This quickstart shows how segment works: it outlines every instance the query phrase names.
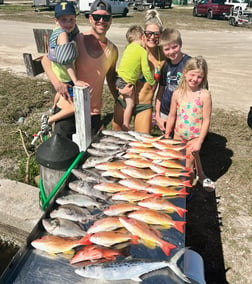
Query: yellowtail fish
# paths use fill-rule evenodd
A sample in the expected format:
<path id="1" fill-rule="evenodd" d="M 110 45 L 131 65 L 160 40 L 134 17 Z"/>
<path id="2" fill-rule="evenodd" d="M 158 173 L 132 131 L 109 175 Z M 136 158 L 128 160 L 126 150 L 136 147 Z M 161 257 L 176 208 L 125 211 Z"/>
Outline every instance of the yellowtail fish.
<path id="1" fill-rule="evenodd" d="M 179 151 L 174 150 L 170 149 L 165 149 L 167 150 L 158 151 L 157 153 L 162 156 L 165 157 L 170 157 L 174 159 L 178 159 L 182 160 L 189 159 L 190 157 L 190 155 L 185 155 L 183 154 Z"/>
<path id="2" fill-rule="evenodd" d="M 131 190 L 130 188 L 121 184 L 115 183 L 111 183 L 107 182 L 109 183 L 102 183 L 94 185 L 94 187 L 93 188 L 98 190 L 101 191 L 113 193 L 118 192 L 128 191 Z"/>
<path id="3" fill-rule="evenodd" d="M 136 159 L 130 159 L 125 161 L 125 164 L 131 166 L 139 168 L 147 168 L 151 166 L 152 165 L 152 161 L 148 159 L 138 158 Z"/>
<path id="4" fill-rule="evenodd" d="M 156 148 L 156 149 L 163 150 L 171 149 L 173 150 L 180 151 L 184 149 L 185 149 L 185 145 L 178 145 L 163 143 L 161 139 L 160 141 L 158 141 L 152 142 L 152 146 Z"/>
<path id="5" fill-rule="evenodd" d="M 139 205 L 143 207 L 147 207 L 147 208 L 159 211 L 165 211 L 169 213 L 177 212 L 176 213 L 182 218 L 187 211 L 186 209 L 176 206 L 167 200 L 157 197 L 151 197 L 153 198 L 146 199 L 138 202 L 138 206 Z"/>
<path id="6" fill-rule="evenodd" d="M 118 169 L 125 168 L 126 166 L 124 162 L 125 161 L 113 161 L 109 162 L 105 162 L 101 163 L 95 165 L 95 168 L 99 170 L 107 170 Z"/>
<path id="7" fill-rule="evenodd" d="M 130 188 L 130 189 L 141 190 L 145 190 L 145 188 L 149 187 L 149 184 L 148 184 L 142 180 L 140 179 L 135 178 L 131 178 L 129 179 L 125 179 L 119 180 L 119 184 L 123 185 Z"/>
<path id="8" fill-rule="evenodd" d="M 119 219 L 123 226 L 133 235 L 137 236 L 142 239 L 145 245 L 149 247 L 154 248 L 158 245 L 163 251 L 166 255 L 170 255 L 170 250 L 174 248 L 176 248 L 176 246 L 158 237 L 149 227 L 146 223 L 137 220 L 132 218 L 123 217 L 119 217 Z"/>
<path id="9" fill-rule="evenodd" d="M 152 143 L 146 142 L 136 141 L 132 141 L 131 143 L 130 141 L 128 145 L 131 147 L 138 147 L 151 148 L 153 147 Z"/>
<path id="10" fill-rule="evenodd" d="M 141 169 L 133 167 L 128 167 L 120 170 L 123 173 L 127 175 L 128 175 L 128 177 L 144 179 L 149 179 L 156 176 L 157 174 L 151 170 L 149 169 Z"/>
<path id="11" fill-rule="evenodd" d="M 47 252 L 51 254 L 56 254 L 60 253 L 73 252 L 72 249 L 77 246 L 84 245 L 86 241 L 86 236 L 80 239 L 74 238 L 70 238 L 55 236 L 51 235 L 47 235 L 35 240 L 31 242 L 31 244 L 34 248 L 42 250 Z"/>
<path id="12" fill-rule="evenodd" d="M 131 177 L 125 173 L 124 174 L 121 170 L 113 169 L 115 170 L 110 170 L 104 171 L 101 175 L 104 177 L 111 177 L 125 179 Z"/>
<path id="13" fill-rule="evenodd" d="M 184 181 L 179 179 L 179 178 L 174 177 L 172 178 L 165 176 L 158 175 L 160 176 L 156 176 L 148 180 L 147 183 L 154 185 L 167 186 L 173 186 L 182 187 L 180 186 L 192 187 L 192 186 L 189 180 Z"/>
<path id="14" fill-rule="evenodd" d="M 129 280 L 140 282 L 142 281 L 141 276 L 146 275 L 150 272 L 164 268 L 170 268 L 165 270 L 168 275 L 167 279 L 169 282 L 170 276 L 174 279 L 174 272 L 180 279 L 176 279 L 176 283 L 183 281 L 187 283 L 192 283 L 181 270 L 177 264 L 178 260 L 187 249 L 188 248 L 183 248 L 176 253 L 170 260 L 164 260 L 162 261 L 150 259 L 126 259 L 114 261 L 107 262 L 103 264 L 95 264 L 76 269 L 74 272 L 83 277 L 104 281 Z M 125 281 L 122 282 L 126 283 Z"/>
<path id="15" fill-rule="evenodd" d="M 167 187 L 156 185 L 150 185 L 149 187 L 145 188 L 145 190 L 151 193 L 161 194 L 159 195 L 164 196 L 168 196 L 170 197 L 179 196 L 179 197 L 188 195 L 188 192 L 186 191 L 186 187 L 181 188 L 183 189 L 179 189 L 172 187 Z"/>
<path id="16" fill-rule="evenodd" d="M 127 234 L 114 231 L 106 231 L 102 232 L 98 232 L 93 234 L 89 234 L 84 237 L 87 245 L 92 244 L 92 243 L 95 244 L 107 247 L 110 247 L 116 244 L 120 243 L 124 243 L 129 241 L 132 243 L 137 244 L 139 239 L 139 237 L 132 235 Z"/>
<path id="17" fill-rule="evenodd" d="M 95 233 L 103 231 L 112 231 L 122 227 L 121 223 L 120 222 L 118 217 L 106 217 L 101 219 L 100 219 L 94 222 L 93 225 L 91 225 L 87 231 L 88 234 L 93 233 Z"/>
<path id="18" fill-rule="evenodd" d="M 175 221 L 167 214 L 150 209 L 142 209 L 128 214 L 128 217 L 131 218 L 138 220 L 151 225 L 160 225 L 164 228 L 170 228 L 172 227 L 179 231 L 179 232 L 184 233 L 184 225 L 187 223 L 184 221 Z"/>
<path id="19" fill-rule="evenodd" d="M 119 192 L 112 195 L 112 200 L 133 202 L 145 199 L 146 198 L 157 196 L 161 196 L 158 194 L 150 194 L 146 191 L 141 191 L 135 190 L 137 191 L 133 191 Z"/>
<path id="20" fill-rule="evenodd" d="M 110 261 L 115 260 L 116 260 L 116 257 L 120 255 L 123 255 L 121 250 L 117 249 L 107 248 L 96 245 L 88 245 L 79 250 L 78 251 L 72 258 L 70 261 L 71 264 L 74 264 L 79 262 L 88 261 L 94 262 L 96 260 L 102 259 L 106 259 Z"/>
<path id="21" fill-rule="evenodd" d="M 190 172 L 182 170 L 182 169 L 169 168 L 155 164 L 152 163 L 152 165 L 150 165 L 150 169 L 159 174 L 171 177 L 178 177 L 182 176 L 186 177 L 190 177 Z"/>
<path id="22" fill-rule="evenodd" d="M 182 169 L 186 171 L 190 171 L 190 169 L 189 169 L 184 166 L 179 162 L 173 160 L 159 159 L 155 159 L 154 158 L 153 163 L 156 164 L 166 167 L 171 168 Z"/>
<path id="23" fill-rule="evenodd" d="M 121 203 L 110 205 L 108 208 L 104 209 L 103 213 L 108 216 L 123 216 L 125 213 L 141 209 L 142 207 L 139 206 L 131 203 L 126 202 L 128 203 Z"/>

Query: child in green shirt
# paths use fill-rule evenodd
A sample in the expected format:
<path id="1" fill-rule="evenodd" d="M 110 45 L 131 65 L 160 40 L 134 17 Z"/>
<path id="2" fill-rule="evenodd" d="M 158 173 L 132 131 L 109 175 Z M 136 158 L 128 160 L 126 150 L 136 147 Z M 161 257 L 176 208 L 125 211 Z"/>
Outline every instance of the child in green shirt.
<path id="1" fill-rule="evenodd" d="M 143 30 L 140 26 L 134 25 L 129 28 L 126 34 L 126 37 L 129 43 L 126 47 L 121 59 L 120 64 L 117 71 L 118 75 L 116 82 L 116 85 L 119 90 L 124 88 L 128 84 L 132 85 L 134 86 L 141 75 L 143 75 L 145 80 L 154 88 L 155 84 L 155 81 L 149 66 L 148 60 L 148 56 L 147 52 L 142 45 L 143 45 L 142 38 L 144 34 Z M 130 123 L 133 110 L 135 103 L 135 93 L 133 88 L 131 93 L 125 94 L 122 95 L 126 103 L 126 107 L 124 111 L 123 120 L 123 124 L 122 129 L 126 131 L 130 130 Z"/>

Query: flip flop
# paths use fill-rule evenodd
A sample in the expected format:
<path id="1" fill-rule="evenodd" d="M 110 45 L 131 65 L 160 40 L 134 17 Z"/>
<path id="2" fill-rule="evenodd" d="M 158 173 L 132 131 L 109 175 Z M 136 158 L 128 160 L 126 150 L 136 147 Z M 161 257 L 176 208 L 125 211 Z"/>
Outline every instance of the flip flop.
<path id="1" fill-rule="evenodd" d="M 215 183 L 209 178 L 205 178 L 202 182 L 200 182 L 205 190 L 208 192 L 212 192 L 215 191 L 216 187 Z"/>

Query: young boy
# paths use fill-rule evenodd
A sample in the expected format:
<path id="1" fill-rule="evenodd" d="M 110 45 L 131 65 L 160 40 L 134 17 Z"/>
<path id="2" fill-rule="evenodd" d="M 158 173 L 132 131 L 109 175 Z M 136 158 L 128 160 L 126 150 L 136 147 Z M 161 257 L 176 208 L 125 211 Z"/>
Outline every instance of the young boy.
<path id="1" fill-rule="evenodd" d="M 155 84 L 155 81 L 149 66 L 147 52 L 142 45 L 143 45 L 142 39 L 144 34 L 143 30 L 140 26 L 134 25 L 129 28 L 126 34 L 126 37 L 129 43 L 126 48 L 122 56 L 119 67 L 117 71 L 118 77 L 116 81 L 116 85 L 119 90 L 124 88 L 128 84 L 135 85 L 140 76 L 143 75 L 146 81 L 154 88 Z M 126 107 L 124 111 L 123 120 L 123 124 L 122 129 L 126 131 L 130 130 L 130 122 L 132 114 L 133 109 L 135 105 L 135 95 L 134 90 L 127 95 L 123 95 L 126 103 Z"/>
<path id="2" fill-rule="evenodd" d="M 72 99 L 73 94 L 72 90 L 72 86 L 76 85 L 85 87 L 89 85 L 84 82 L 77 79 L 75 72 L 74 66 L 74 62 L 77 57 L 78 53 L 75 40 L 76 36 L 79 32 L 79 30 L 76 24 L 76 12 L 72 2 L 59 2 L 55 7 L 55 22 L 57 27 L 53 31 L 49 40 L 49 46 L 48 57 L 52 62 L 52 69 L 55 74 L 61 82 L 68 83 L 69 85 L 69 91 L 71 98 L 67 100 L 58 93 L 57 92 L 55 96 L 53 110 L 53 114 L 46 123 L 46 119 L 44 119 L 44 127 L 46 127 L 47 122 L 50 126 L 54 122 L 70 116 L 74 113 L 74 105 Z"/>
<path id="3" fill-rule="evenodd" d="M 156 112 L 156 120 L 157 124 L 161 131 L 165 131 L 165 123 L 167 119 L 169 113 L 172 95 L 174 90 L 177 88 L 180 79 L 182 75 L 182 72 L 186 62 L 190 57 L 186 54 L 182 53 L 181 49 L 182 47 L 182 41 L 181 36 L 179 31 L 175 29 L 171 29 L 167 28 L 161 33 L 159 46 L 160 45 L 163 53 L 166 58 L 166 61 L 161 69 L 161 73 L 159 81 L 159 88 L 157 93 L 155 110 Z"/>

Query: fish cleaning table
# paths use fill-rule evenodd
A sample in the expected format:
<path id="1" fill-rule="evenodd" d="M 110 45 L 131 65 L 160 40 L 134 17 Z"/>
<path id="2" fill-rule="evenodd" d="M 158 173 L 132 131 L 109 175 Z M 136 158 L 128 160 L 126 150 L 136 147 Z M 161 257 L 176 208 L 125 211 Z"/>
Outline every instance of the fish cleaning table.
<path id="1" fill-rule="evenodd" d="M 108 281 L 86 278 L 80 276 L 73 271 L 79 266 L 69 264 L 70 257 L 65 254 L 51 255 L 38 249 L 34 249 L 31 244 L 32 241 L 45 235 L 46 232 L 42 224 L 42 220 L 50 217 L 50 212 L 58 206 L 55 201 L 59 196 L 63 196 L 69 194 L 69 189 L 67 186 L 58 192 L 53 201 L 47 209 L 27 239 L 27 244 L 22 247 L 14 257 L 0 279 L 0 283 L 8 284 L 11 283 L 21 283 L 28 284 L 37 283 L 41 284 L 70 283 L 96 284 L 108 283 Z M 180 232 L 174 228 L 160 230 L 162 234 L 162 239 L 176 246 L 176 248 L 171 250 L 169 258 L 166 256 L 160 248 L 150 249 L 142 244 L 130 245 L 129 249 L 131 258 L 163 260 L 167 260 L 182 248 L 185 248 L 185 233 Z M 170 268 L 163 268 L 141 276 L 142 282 L 140 283 L 157 284 L 165 283 L 163 284 L 184 283 Z M 186 206 L 186 201 L 185 197 L 174 198 L 168 200 L 178 207 L 185 208 Z M 175 212 L 170 215 L 174 221 L 185 221 L 185 216 L 181 217 Z M 122 280 L 118 281 L 109 281 L 111 283 L 119 283 L 124 284 L 137 283 L 136 281 L 130 280 Z M 183 257 L 178 261 L 178 265 L 183 272 Z M 124 274 L 128 274 L 126 270 Z"/>

